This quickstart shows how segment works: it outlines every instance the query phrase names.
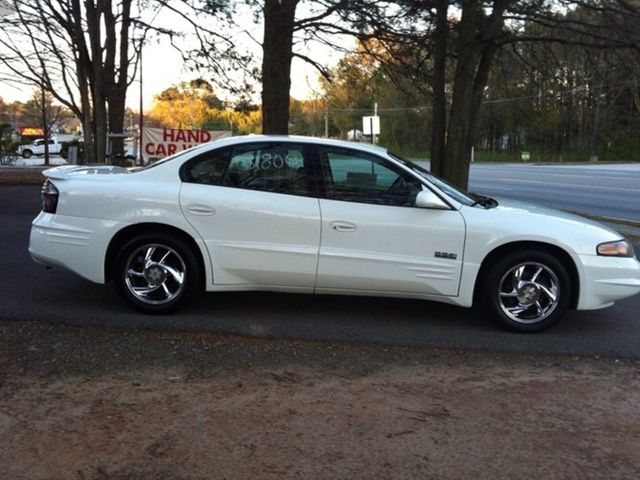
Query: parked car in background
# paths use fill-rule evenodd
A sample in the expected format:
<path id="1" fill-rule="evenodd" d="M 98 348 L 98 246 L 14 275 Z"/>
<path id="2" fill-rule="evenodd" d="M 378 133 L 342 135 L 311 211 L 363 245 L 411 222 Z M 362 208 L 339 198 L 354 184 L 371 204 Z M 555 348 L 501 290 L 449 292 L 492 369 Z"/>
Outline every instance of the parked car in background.
<path id="1" fill-rule="evenodd" d="M 45 139 L 40 138 L 34 141 L 30 144 L 22 145 L 18 147 L 17 152 L 20 155 L 24 158 L 30 158 L 33 156 L 42 156 L 45 152 Z M 60 154 L 63 149 L 64 144 L 70 141 L 79 139 L 79 137 L 75 135 L 64 135 L 59 135 L 53 136 L 48 140 L 49 148 L 49 154 L 54 155 Z"/>
<path id="2" fill-rule="evenodd" d="M 17 152 L 20 155 L 24 158 L 30 158 L 35 155 L 37 156 L 44 155 L 45 149 L 46 139 L 38 139 L 30 144 L 22 145 L 18 147 Z M 63 145 L 53 138 L 48 140 L 49 148 L 49 154 L 59 154 Z"/>
<path id="3" fill-rule="evenodd" d="M 96 283 L 113 281 L 120 295 L 134 307 L 148 313 L 168 313 L 185 304 L 198 290 L 217 291 L 260 290 L 305 293 L 388 296 L 425 299 L 469 307 L 476 304 L 506 328 L 523 332 L 539 331 L 555 324 L 568 309 L 598 309 L 640 292 L 640 266 L 630 244 L 617 232 L 584 218 L 536 206 L 475 196 L 450 186 L 421 167 L 382 148 L 359 143 L 286 136 L 231 137 L 192 148 L 135 171 L 117 167 L 66 166 L 46 170 L 41 212 L 33 222 L 29 248 L 32 257 L 43 264 L 66 268 Z M 424 305 L 424 317 L 429 317 L 429 305 Z"/>

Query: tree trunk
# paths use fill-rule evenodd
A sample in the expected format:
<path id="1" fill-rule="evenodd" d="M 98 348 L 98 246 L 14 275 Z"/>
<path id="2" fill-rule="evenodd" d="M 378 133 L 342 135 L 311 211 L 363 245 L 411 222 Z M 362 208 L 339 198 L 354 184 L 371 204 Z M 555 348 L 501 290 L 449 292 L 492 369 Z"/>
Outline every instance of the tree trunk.
<path id="1" fill-rule="evenodd" d="M 291 68 L 295 14 L 299 0 L 265 0 L 264 9 L 264 29 L 262 75 L 262 125 L 264 134 L 288 134 L 290 92 L 291 80 Z"/>
<path id="2" fill-rule="evenodd" d="M 436 26 L 434 34 L 435 52 L 434 50 L 434 70 L 432 87 L 433 91 L 433 113 L 431 139 L 430 170 L 433 174 L 440 176 L 444 175 L 443 169 L 445 152 L 446 132 L 446 65 L 447 55 L 448 21 L 447 17 L 448 7 L 448 0 L 437 0 L 436 22 Z"/>
<path id="3" fill-rule="evenodd" d="M 108 109 L 109 133 L 124 134 L 124 128 L 126 93 L 128 82 L 129 58 L 129 31 L 131 23 L 130 13 L 132 0 L 121 0 L 121 14 L 119 35 L 116 31 L 117 19 L 110 8 L 105 9 L 105 30 L 108 32 L 105 39 L 105 49 L 107 53 L 104 66 L 105 78 L 105 93 Z M 124 155 L 124 137 L 113 137 L 111 141 L 111 156 Z M 119 48 L 116 53 L 118 35 L 119 39 Z"/>
<path id="4" fill-rule="evenodd" d="M 109 132 L 115 134 L 123 134 L 124 132 L 125 104 L 126 98 L 125 92 L 110 92 L 108 99 L 108 116 Z M 110 139 L 111 143 L 111 153 L 112 157 L 122 155 L 124 154 L 124 137 L 113 137 Z"/>
<path id="5" fill-rule="evenodd" d="M 87 163 L 87 159 L 93 150 L 93 138 L 91 122 L 92 116 L 92 112 L 90 99 L 89 74 L 91 67 L 91 63 L 84 36 L 83 28 L 82 11 L 80 0 L 71 0 L 70 5 L 71 21 L 68 25 L 68 30 L 73 39 L 73 51 L 76 68 L 76 76 L 80 100 L 80 104 L 77 111 L 75 111 L 76 115 L 81 122 L 83 130 L 83 136 L 84 150 L 83 155 L 78 157 L 78 163 L 82 164 Z"/>
<path id="6" fill-rule="evenodd" d="M 446 144 L 446 161 L 444 167 L 444 178 L 460 188 L 467 189 L 468 185 L 471 151 L 476 139 L 479 122 L 479 116 L 485 88 L 487 84 L 491 66 L 499 46 L 498 37 L 504 25 L 504 11 L 511 0 L 494 0 L 492 14 L 481 22 L 478 17 L 483 15 L 479 0 L 464 0 L 462 16 L 459 24 L 458 41 L 456 45 L 457 62 L 454 80 L 452 102 Z M 482 28 L 479 32 L 478 25 Z"/>
<path id="7" fill-rule="evenodd" d="M 476 28 L 479 9 L 478 0 L 465 0 L 462 4 L 463 8 L 461 20 L 458 26 L 458 38 L 456 50 L 458 56 L 454 80 L 452 100 L 446 146 L 446 159 L 443 171 L 446 180 L 461 188 L 466 189 L 468 182 L 468 175 L 470 155 L 466 151 L 474 81 L 478 60 L 476 38 Z"/>
<path id="8" fill-rule="evenodd" d="M 79 164 L 87 164 L 94 150 L 93 133 L 93 128 L 90 114 L 86 114 L 83 118 L 82 129 L 83 127 L 83 136 L 84 150 L 82 156 L 78 156 Z"/>
<path id="9" fill-rule="evenodd" d="M 50 136 L 46 105 L 46 98 L 44 86 L 41 86 L 41 106 L 42 124 L 44 139 L 44 161 L 46 166 L 50 166 L 49 138 Z"/>
<path id="10" fill-rule="evenodd" d="M 470 155 L 471 149 L 475 146 L 479 125 L 480 114 L 483 98 L 484 100 L 484 92 L 488 82 L 491 66 L 498 49 L 495 44 L 490 44 L 484 51 L 480 60 L 475 78 L 472 94 L 471 104 L 466 142 L 466 152 Z M 469 165 L 469 160 L 465 163 Z M 465 184 L 465 189 L 468 187 Z"/>
<path id="11" fill-rule="evenodd" d="M 108 130 L 107 115 L 106 106 L 104 98 L 101 94 L 95 94 L 94 99 L 94 139 L 95 161 L 98 163 L 105 163 L 107 159 L 107 147 L 106 143 Z"/>
<path id="12" fill-rule="evenodd" d="M 92 63 L 91 90 L 93 107 L 94 161 L 98 163 L 104 163 L 106 159 L 107 112 L 106 108 L 105 87 L 105 81 L 103 67 L 101 59 L 103 58 L 103 47 L 102 42 L 104 33 L 101 27 L 101 18 L 103 17 L 105 6 L 105 0 L 98 0 L 95 4 L 93 0 L 85 0 L 87 24 L 87 31 L 89 38 L 89 46 L 91 53 Z"/>

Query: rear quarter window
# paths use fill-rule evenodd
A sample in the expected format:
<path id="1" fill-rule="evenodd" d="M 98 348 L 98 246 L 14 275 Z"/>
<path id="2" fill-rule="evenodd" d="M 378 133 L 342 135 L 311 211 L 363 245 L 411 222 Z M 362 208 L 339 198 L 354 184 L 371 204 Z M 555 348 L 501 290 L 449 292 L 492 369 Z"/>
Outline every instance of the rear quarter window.
<path id="1" fill-rule="evenodd" d="M 230 149 L 219 149 L 204 153 L 189 161 L 181 168 L 181 178 L 182 182 L 212 185 L 220 185 L 222 181 L 230 156 Z"/>

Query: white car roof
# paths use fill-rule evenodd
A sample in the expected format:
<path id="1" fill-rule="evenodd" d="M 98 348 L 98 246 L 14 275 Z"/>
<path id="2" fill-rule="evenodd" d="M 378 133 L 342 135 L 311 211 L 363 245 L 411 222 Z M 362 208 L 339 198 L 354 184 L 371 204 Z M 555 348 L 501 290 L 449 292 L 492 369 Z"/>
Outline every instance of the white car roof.
<path id="1" fill-rule="evenodd" d="M 272 141 L 301 143 L 310 144 L 318 144 L 337 147 L 357 149 L 361 151 L 367 151 L 371 153 L 378 154 L 386 153 L 387 149 L 379 146 L 366 143 L 330 139 L 315 137 L 288 135 L 244 135 L 224 138 L 211 142 L 206 145 L 214 145 L 217 147 L 227 145 L 232 145 L 256 142 Z"/>

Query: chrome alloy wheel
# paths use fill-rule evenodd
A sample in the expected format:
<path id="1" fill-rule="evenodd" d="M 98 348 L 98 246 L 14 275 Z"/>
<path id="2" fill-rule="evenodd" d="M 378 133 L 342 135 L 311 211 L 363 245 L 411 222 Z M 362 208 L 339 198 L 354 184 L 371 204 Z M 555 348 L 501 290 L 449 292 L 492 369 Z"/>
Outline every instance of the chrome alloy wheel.
<path id="1" fill-rule="evenodd" d="M 137 299 L 147 304 L 158 305 L 168 303 L 177 297 L 183 290 L 185 286 L 186 266 L 181 256 L 173 249 L 167 246 L 159 244 L 147 244 L 136 249 L 128 258 L 125 264 L 125 283 L 130 293 Z"/>
<path id="2" fill-rule="evenodd" d="M 540 322 L 551 315 L 558 304 L 560 291 L 558 277 L 553 271 L 542 263 L 534 262 L 519 263 L 505 273 L 499 284 L 499 304 L 503 312 L 514 321 L 523 324 L 532 324 Z"/>

